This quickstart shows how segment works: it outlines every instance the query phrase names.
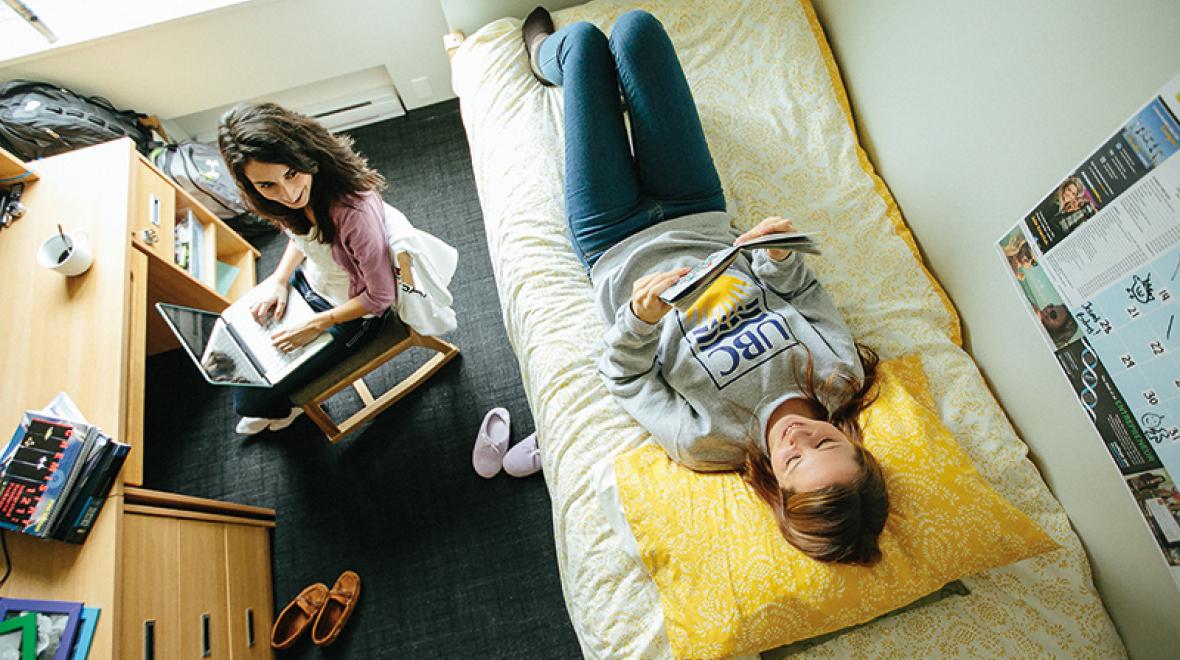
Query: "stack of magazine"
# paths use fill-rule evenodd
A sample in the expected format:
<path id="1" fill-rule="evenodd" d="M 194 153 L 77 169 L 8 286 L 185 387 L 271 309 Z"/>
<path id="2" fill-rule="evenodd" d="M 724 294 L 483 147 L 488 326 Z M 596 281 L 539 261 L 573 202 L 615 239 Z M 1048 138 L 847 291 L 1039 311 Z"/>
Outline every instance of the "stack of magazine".
<path id="1" fill-rule="evenodd" d="M 130 447 L 113 439 L 96 426 L 88 424 L 69 396 L 60 392 L 47 407 L 41 410 L 25 412 L 0 459 L 0 529 L 8 529 L 38 537 L 80 544 L 87 537 L 126 458 Z"/>

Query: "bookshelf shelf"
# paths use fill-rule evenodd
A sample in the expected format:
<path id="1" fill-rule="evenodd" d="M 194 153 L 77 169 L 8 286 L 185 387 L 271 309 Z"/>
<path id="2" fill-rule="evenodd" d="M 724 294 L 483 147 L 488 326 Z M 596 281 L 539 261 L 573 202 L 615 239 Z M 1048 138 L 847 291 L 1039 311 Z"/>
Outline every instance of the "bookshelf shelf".
<path id="1" fill-rule="evenodd" d="M 0 147 L 0 186 L 5 186 L 14 183 L 25 183 L 37 180 L 37 174 L 22 161 L 14 155 Z"/>
<path id="2" fill-rule="evenodd" d="M 157 302 L 175 303 L 218 313 L 255 285 L 255 260 L 261 253 L 185 190 L 176 186 L 146 159 L 138 157 L 134 179 L 138 184 L 133 205 L 140 211 L 137 229 L 131 238 L 134 246 L 149 257 L 149 308 Z M 153 310 L 148 316 L 148 356 L 180 348 L 178 341 L 160 317 Z M 155 237 L 154 241 L 146 240 L 149 233 Z"/>

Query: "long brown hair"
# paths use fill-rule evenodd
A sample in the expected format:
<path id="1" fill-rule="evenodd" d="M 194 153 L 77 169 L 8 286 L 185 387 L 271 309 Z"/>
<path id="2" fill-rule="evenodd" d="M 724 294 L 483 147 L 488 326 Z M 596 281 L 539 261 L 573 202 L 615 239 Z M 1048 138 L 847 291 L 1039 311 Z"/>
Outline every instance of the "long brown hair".
<path id="1" fill-rule="evenodd" d="M 857 477 L 849 484 L 829 486 L 815 491 L 796 492 L 780 487 L 767 454 L 761 447 L 761 442 L 751 442 L 747 448 L 747 460 L 741 471 L 744 479 L 771 509 L 781 532 L 788 542 L 808 556 L 820 561 L 870 565 L 880 558 L 878 539 L 888 514 L 888 497 L 883 472 L 875 457 L 864 447 L 857 416 L 875 400 L 876 369 L 879 362 L 879 356 L 870 348 L 856 344 L 864 375 L 859 382 L 846 373 L 840 373 L 821 385 L 830 399 L 844 401 L 824 419 L 845 434 L 854 446 L 856 459 L 860 467 Z M 814 364 L 809 352 L 803 374 L 796 374 L 805 398 L 819 410 L 828 410 L 820 401 L 814 381 Z"/>
<path id="2" fill-rule="evenodd" d="M 317 240 L 330 244 L 337 233 L 329 212 L 331 204 L 349 194 L 385 189 L 385 181 L 382 175 L 368 166 L 367 161 L 352 149 L 353 140 L 347 135 L 334 135 L 315 120 L 272 103 L 239 104 L 221 117 L 218 134 L 220 151 L 250 209 L 278 226 L 303 236 L 313 225 L 302 209 L 292 209 L 263 197 L 246 176 L 245 167 L 250 161 L 283 164 L 298 172 L 312 174 L 313 180 L 309 204 L 316 220 Z"/>

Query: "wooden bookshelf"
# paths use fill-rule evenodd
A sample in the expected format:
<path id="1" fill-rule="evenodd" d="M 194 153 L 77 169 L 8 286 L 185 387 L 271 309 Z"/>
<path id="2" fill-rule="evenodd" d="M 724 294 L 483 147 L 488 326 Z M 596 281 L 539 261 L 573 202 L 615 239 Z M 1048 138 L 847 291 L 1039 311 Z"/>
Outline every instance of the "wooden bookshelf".
<path id="1" fill-rule="evenodd" d="M 216 312 L 221 311 L 255 285 L 255 260 L 261 254 L 222 220 L 202 205 L 187 191 L 177 186 L 146 159 L 140 156 L 136 159 L 133 179 L 136 183 L 133 206 L 138 219 L 132 237 L 133 246 L 148 256 L 148 305 L 147 354 L 151 355 L 180 348 L 179 342 L 153 307 L 156 302 L 171 303 Z M 189 259 L 201 262 L 198 275 L 176 263 L 175 245 L 177 223 L 190 216 L 195 223 L 192 231 L 200 233 L 200 248 L 190 253 Z M 238 270 L 224 292 L 218 289 L 218 261 Z"/>

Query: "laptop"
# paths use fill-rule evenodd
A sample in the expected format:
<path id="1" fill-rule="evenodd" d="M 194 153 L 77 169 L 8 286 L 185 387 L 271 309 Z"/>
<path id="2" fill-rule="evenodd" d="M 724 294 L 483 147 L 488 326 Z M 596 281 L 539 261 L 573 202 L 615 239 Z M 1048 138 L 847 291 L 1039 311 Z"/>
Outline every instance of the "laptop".
<path id="1" fill-rule="evenodd" d="M 271 335 L 299 323 L 315 314 L 298 292 L 292 292 L 282 321 L 260 325 L 249 312 L 252 291 L 220 314 L 213 312 L 165 303 L 156 303 L 156 308 L 208 383 L 212 384 L 254 387 L 271 387 L 332 341 L 332 337 L 325 332 L 304 346 L 287 353 L 272 346 Z"/>

